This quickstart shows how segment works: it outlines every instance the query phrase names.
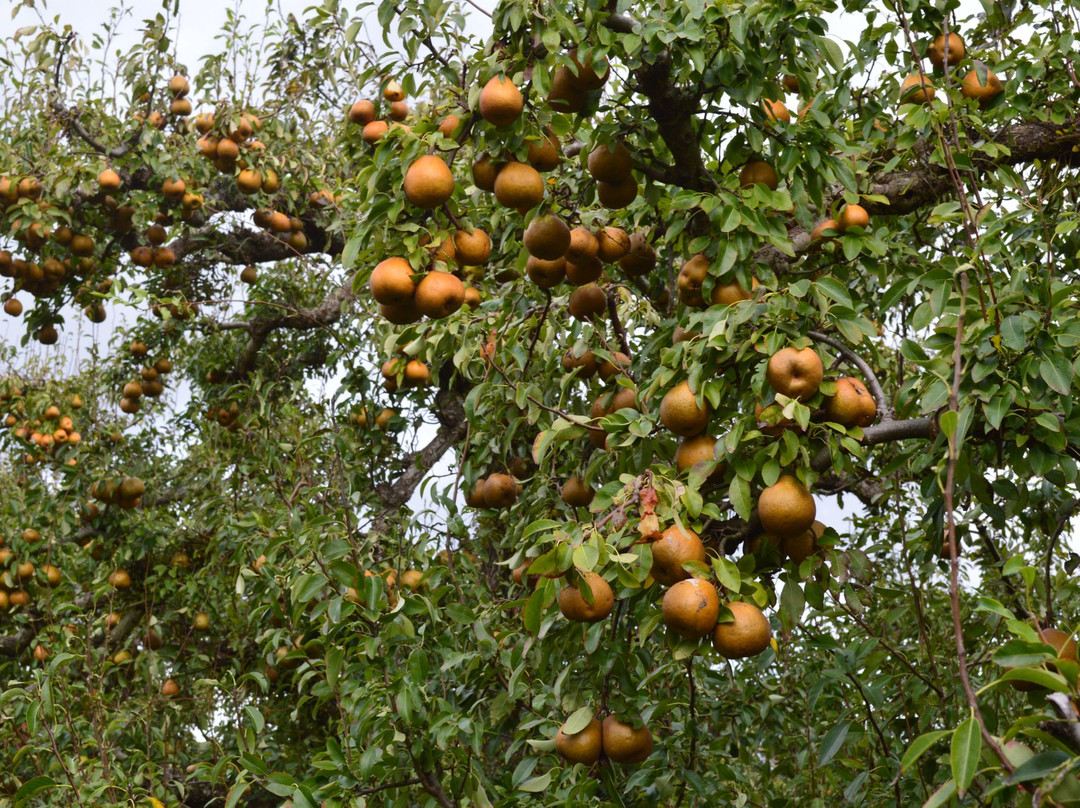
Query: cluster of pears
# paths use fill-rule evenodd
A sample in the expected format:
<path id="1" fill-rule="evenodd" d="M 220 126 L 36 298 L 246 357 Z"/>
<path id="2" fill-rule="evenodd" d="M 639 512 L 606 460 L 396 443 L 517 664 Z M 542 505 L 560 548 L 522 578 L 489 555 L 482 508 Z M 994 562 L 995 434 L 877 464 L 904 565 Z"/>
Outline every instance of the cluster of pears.
<path id="1" fill-rule="evenodd" d="M 766 368 L 766 377 L 774 392 L 805 403 L 817 394 L 824 375 L 823 365 L 817 352 L 809 346 L 801 349 L 786 346 L 769 358 Z M 836 389 L 834 395 L 826 397 L 821 408 L 813 413 L 814 420 L 829 421 L 847 427 L 868 427 L 877 419 L 877 404 L 862 381 L 855 377 L 840 377 L 835 381 Z M 775 402 L 763 407 L 760 402 L 755 409 L 763 433 L 775 436 L 786 430 L 798 427 L 794 421 L 783 417 L 779 403 Z"/>
<path id="2" fill-rule="evenodd" d="M 465 303 L 466 289 L 460 278 L 449 272 L 433 269 L 415 281 L 416 274 L 406 258 L 392 257 L 384 260 L 375 267 L 369 280 L 369 288 L 374 298 L 380 305 L 380 312 L 384 318 L 395 324 L 404 324 L 416 322 L 423 316 L 439 320 L 456 312 Z"/>
<path id="3" fill-rule="evenodd" d="M 981 64 L 965 74 L 960 85 L 961 94 L 966 99 L 975 100 L 981 108 L 985 108 L 1004 92 L 1004 87 L 998 76 Z M 962 38 L 956 33 L 937 36 L 927 48 L 927 56 L 938 72 L 962 63 L 966 55 L 966 47 Z M 917 69 L 901 82 L 899 99 L 901 103 L 928 104 L 933 101 L 936 91 L 932 81 Z"/>
<path id="4" fill-rule="evenodd" d="M 82 436 L 75 428 L 74 411 L 82 407 L 81 397 L 75 395 L 69 400 L 70 412 L 64 413 L 59 405 L 54 403 L 48 404 L 40 415 L 31 419 L 27 413 L 26 401 L 17 387 L 0 394 L 0 403 L 8 405 L 9 410 L 3 422 L 15 439 L 28 445 L 29 449 L 23 460 L 29 464 L 51 459 L 73 466 L 77 464 L 76 457 L 59 453 L 62 447 L 76 447 L 82 442 Z"/>
<path id="5" fill-rule="evenodd" d="M 165 245 L 168 236 L 167 225 L 172 220 L 166 214 L 158 212 L 154 222 L 148 226 L 144 234 L 148 244 L 134 247 L 129 253 L 129 258 L 134 265 L 143 268 L 155 267 L 161 269 L 168 269 L 176 263 L 176 256 L 173 249 Z"/>
<path id="6" fill-rule="evenodd" d="M 699 570 L 709 561 L 706 549 L 699 536 L 688 528 L 672 525 L 651 540 L 653 559 L 650 575 L 661 585 L 668 587 L 662 601 L 662 613 L 665 624 L 673 633 L 693 641 L 711 635 L 713 645 L 720 654 L 729 659 L 739 659 L 757 655 L 769 647 L 772 637 L 768 620 L 757 606 L 749 602 L 731 601 L 725 605 L 734 618 L 730 621 L 719 621 L 721 605 L 717 588 L 708 580 L 688 571 L 687 565 L 698 565 Z"/>
<path id="7" fill-rule="evenodd" d="M 542 289 L 553 289 L 565 281 L 576 288 L 571 294 L 568 305 L 571 316 L 582 321 L 603 315 L 607 307 L 606 295 L 598 284 L 604 273 L 606 264 L 617 264 L 628 278 L 640 277 L 651 271 L 656 265 L 656 252 L 641 231 L 630 234 L 618 227 L 608 226 L 594 230 L 581 226 L 571 229 L 561 217 L 553 213 L 535 216 L 525 231 L 523 241 L 528 254 L 526 271 L 531 281 Z"/>
<path id="8" fill-rule="evenodd" d="M 396 411 L 390 408 L 384 408 L 372 419 L 370 419 L 366 408 L 359 408 L 349 413 L 348 419 L 350 423 L 360 428 L 366 428 L 373 423 L 379 430 L 386 431 L 389 427 L 392 419 L 397 415 Z"/>
<path id="9" fill-rule="evenodd" d="M 25 291 L 38 298 L 55 294 L 67 280 L 90 276 L 97 266 L 94 255 L 96 245 L 92 237 L 75 231 L 67 222 L 67 212 L 58 210 L 55 205 L 42 199 L 44 189 L 40 180 L 32 176 L 25 176 L 18 180 L 0 176 L 0 204 L 6 214 L 21 200 L 32 201 L 42 216 L 57 214 L 60 222 L 51 228 L 42 220 L 27 221 L 23 218 L 25 207 L 20 206 L 13 220 L 6 224 L 14 237 L 34 257 L 29 260 L 14 256 L 8 250 L 0 250 L 0 276 L 14 279 L 13 289 L 6 295 L 3 310 L 11 316 L 20 316 L 23 310 L 22 304 L 14 295 L 19 291 Z M 97 197 L 111 213 L 109 226 L 120 233 L 125 223 L 130 225 L 130 220 L 124 220 L 117 201 L 103 192 Z M 36 335 L 42 344 L 54 344 L 58 338 L 55 327 L 47 324 Z"/>
<path id="10" fill-rule="evenodd" d="M 139 477 L 116 477 L 97 481 L 91 486 L 90 493 L 92 498 L 105 504 L 114 505 L 126 510 L 132 509 L 138 506 L 145 491 L 145 484 Z"/>
<path id="11" fill-rule="evenodd" d="M 36 529 L 27 527 L 13 541 L 14 550 L 6 546 L 4 537 L 0 534 L 0 610 L 29 605 L 32 599 L 29 587 L 39 580 L 51 589 L 62 583 L 62 574 L 59 568 L 49 562 L 38 568 L 28 557 L 33 547 L 41 542 L 42 536 Z M 20 556 L 25 560 L 18 560 Z"/>
<path id="12" fill-rule="evenodd" d="M 675 525 L 652 538 L 653 564 L 649 575 L 666 588 L 661 607 L 665 625 L 674 633 L 689 639 L 699 639 L 711 635 L 713 646 L 727 659 L 741 659 L 759 654 L 771 645 L 772 637 L 771 626 L 761 610 L 750 602 L 733 601 L 725 605 L 733 619 L 720 622 L 721 605 L 716 587 L 708 580 L 694 576 L 685 566 L 692 564 L 704 564 L 707 560 L 705 547 L 696 533 Z M 568 762 L 593 765 L 604 755 L 613 762 L 627 764 L 640 763 L 652 753 L 653 738 L 647 727 L 624 723 L 611 714 L 603 722 L 593 717 L 583 724 L 574 717 L 565 723 L 556 736 L 555 749 Z M 559 593 L 559 611 L 568 619 L 581 622 L 595 622 L 605 619 L 613 611 L 614 595 L 608 582 L 599 574 L 590 571 L 573 573 L 577 581 L 565 587 Z"/>
<path id="13" fill-rule="evenodd" d="M 593 424 L 587 428 L 587 437 L 594 448 L 603 450 L 607 448 L 607 432 L 596 422 L 622 409 L 642 410 L 637 389 L 633 382 L 628 386 L 616 383 L 619 377 L 630 378 L 628 372 L 631 362 L 630 357 L 621 351 L 612 352 L 610 360 L 600 359 L 588 348 L 577 357 L 572 347 L 563 355 L 562 364 L 564 370 L 575 374 L 584 381 L 596 376 L 607 385 L 593 401 L 590 407 L 589 415 Z M 571 506 L 587 505 L 589 502 L 579 503 L 572 500 L 564 489 L 564 500 Z"/>
<path id="14" fill-rule="evenodd" d="M 141 406 L 140 401 L 142 397 L 156 398 L 164 393 L 162 378 L 174 368 L 169 358 L 161 357 L 152 364 L 147 363 L 139 370 L 139 378 L 127 382 L 122 389 L 122 396 L 119 402 L 120 411 L 130 414 L 138 412 Z M 140 360 L 146 357 L 149 351 L 147 344 L 141 340 L 133 340 L 129 346 L 129 352 L 132 357 Z"/>
<path id="15" fill-rule="evenodd" d="M 241 409 L 239 403 L 234 399 L 230 399 L 219 406 L 211 404 L 207 409 L 204 415 L 207 420 L 214 422 L 231 431 L 236 431 L 239 427 L 239 417 L 241 413 Z"/>
<path id="16" fill-rule="evenodd" d="M 835 234 L 842 234 L 854 228 L 868 229 L 870 222 L 870 217 L 865 208 L 855 203 L 843 205 L 836 218 L 828 218 L 821 221 L 815 226 L 811 233 L 811 243 L 817 242 L 823 239 L 828 238 Z"/>
<path id="17" fill-rule="evenodd" d="M 751 293 L 734 278 L 726 282 L 715 282 L 708 303 L 704 296 L 704 283 L 709 274 L 710 261 L 704 254 L 698 253 L 682 264 L 676 280 L 676 285 L 680 301 L 689 308 L 705 308 L 709 305 L 731 305 L 751 298 Z M 753 288 L 757 287 L 757 280 L 752 278 Z"/>
<path id="18" fill-rule="evenodd" d="M 389 80 L 384 88 L 383 96 L 387 104 L 386 115 L 390 121 L 378 118 L 375 103 L 367 99 L 358 100 L 349 108 L 348 117 L 350 123 L 362 127 L 361 136 L 364 141 L 371 145 L 378 143 L 391 127 L 399 127 L 408 132 L 411 128 L 402 122 L 409 116 L 409 109 L 403 87 L 395 80 Z M 455 121 L 444 127 L 440 125 L 440 130 L 449 138 L 460 121 Z"/>
<path id="19" fill-rule="evenodd" d="M 426 387 L 431 384 L 431 370 L 425 363 L 417 359 L 407 359 L 403 357 L 394 357 L 384 362 L 381 368 L 381 373 L 384 379 L 384 387 L 388 392 L 393 393 L 401 387 L 409 388 Z"/>
<path id="20" fill-rule="evenodd" d="M 261 123 L 256 115 L 245 112 L 233 119 L 219 123 L 212 111 L 196 115 L 194 127 L 199 136 L 195 144 L 199 155 L 213 163 L 219 172 L 231 176 L 236 175 L 237 188 L 248 196 L 262 191 L 271 195 L 280 189 L 279 175 L 272 168 L 261 169 L 253 166 L 257 156 L 266 150 L 265 144 L 254 136 Z"/>
<path id="21" fill-rule="evenodd" d="M 187 97 L 190 91 L 190 84 L 187 78 L 181 74 L 176 74 L 169 81 L 167 86 L 169 101 L 169 115 L 178 121 L 178 129 L 183 129 L 185 117 L 191 114 L 193 108 L 191 102 Z M 169 120 L 161 111 L 153 110 L 147 115 L 140 110 L 136 110 L 133 114 L 135 120 L 146 123 L 159 130 L 164 130 L 168 124 Z M 149 100 L 149 93 L 143 93 L 139 98 L 139 102 L 145 102 Z"/>
<path id="22" fill-rule="evenodd" d="M 615 714 L 609 714 L 602 722 L 594 716 L 581 728 L 571 724 L 572 719 L 563 724 L 555 738 L 555 750 L 569 763 L 579 763 L 590 766 L 598 762 L 603 754 L 611 762 L 630 765 L 643 762 L 653 752 L 654 742 L 650 731 L 646 725 L 639 726 L 619 720 Z"/>
<path id="23" fill-rule="evenodd" d="M 512 475 L 500 472 L 495 472 L 486 477 L 478 478 L 472 490 L 466 494 L 465 501 L 468 507 L 496 509 L 506 509 L 512 506 L 520 494 L 520 486 Z"/>

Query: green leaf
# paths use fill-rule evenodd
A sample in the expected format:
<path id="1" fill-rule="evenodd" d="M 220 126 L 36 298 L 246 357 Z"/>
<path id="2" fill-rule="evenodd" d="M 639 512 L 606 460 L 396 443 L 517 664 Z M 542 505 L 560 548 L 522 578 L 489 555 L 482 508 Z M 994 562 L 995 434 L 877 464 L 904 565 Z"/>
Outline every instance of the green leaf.
<path id="1" fill-rule="evenodd" d="M 1040 375 L 1050 388 L 1063 395 L 1067 395 L 1070 391 L 1072 376 L 1072 367 L 1066 359 L 1058 355 L 1043 358 L 1039 368 Z"/>
<path id="2" fill-rule="evenodd" d="M 574 712 L 564 723 L 562 727 L 564 734 L 569 735 L 575 735 L 585 729 L 591 722 L 595 714 L 594 708 L 590 706 L 583 706 Z"/>
<path id="3" fill-rule="evenodd" d="M 327 583 L 326 578 L 320 573 L 313 573 L 299 576 L 293 583 L 292 589 L 294 599 L 301 603 L 305 603 L 315 598 Z"/>
<path id="4" fill-rule="evenodd" d="M 818 762 L 817 764 L 819 768 L 827 764 L 836 754 L 841 748 L 848 733 L 850 726 L 848 722 L 841 722 L 832 727 L 824 738 L 818 752 Z"/>
<path id="5" fill-rule="evenodd" d="M 978 721 L 972 716 L 956 728 L 952 738 L 950 752 L 951 770 L 960 796 L 962 797 L 971 783 L 978 768 L 979 760 L 982 748 L 982 739 Z"/>
<path id="6" fill-rule="evenodd" d="M 997 681 L 1001 682 L 1018 681 L 1028 682 L 1050 690 L 1065 693 L 1069 692 L 1070 688 L 1068 683 L 1060 674 L 1037 667 L 1022 667 L 1005 672 Z"/>
<path id="7" fill-rule="evenodd" d="M 741 576 L 737 565 L 732 561 L 725 557 L 713 557 L 712 562 L 712 566 L 721 585 L 732 593 L 738 593 L 741 588 Z"/>
<path id="8" fill-rule="evenodd" d="M 976 611 L 986 611 L 998 614 L 1008 619 L 1015 619 L 1015 615 L 997 600 L 984 596 L 979 596 Z"/>
<path id="9" fill-rule="evenodd" d="M 957 786 L 955 781 L 951 779 L 935 791 L 927 801 L 923 804 L 923 808 L 939 808 L 949 802 L 955 795 L 957 790 Z"/>
<path id="10" fill-rule="evenodd" d="M 543 593 L 545 587 L 540 586 L 527 598 L 523 611 L 524 628 L 531 634 L 535 635 L 539 631 L 540 623 L 544 608 L 545 595 Z"/>
<path id="11" fill-rule="evenodd" d="M 265 720 L 260 710 L 256 707 L 252 705 L 245 705 L 245 711 L 251 720 L 252 725 L 256 732 L 257 733 L 261 733 L 265 725 Z"/>
<path id="12" fill-rule="evenodd" d="M 937 730 L 925 733 L 916 738 L 909 747 L 905 753 L 901 761 L 901 772 L 905 772 L 932 746 L 943 738 L 952 734 L 952 730 Z"/>
<path id="13" fill-rule="evenodd" d="M 959 414 L 954 410 L 948 410 L 941 414 L 939 421 L 941 432 L 948 438 L 953 438 L 956 432 Z"/>
<path id="14" fill-rule="evenodd" d="M 1003 577 L 1016 574 L 1027 566 L 1026 559 L 1021 555 L 1016 555 L 1007 560 L 1002 568 L 1001 573 Z"/>
<path id="15" fill-rule="evenodd" d="M 328 650 L 326 658 L 326 668 L 327 682 L 332 689 L 336 688 L 338 679 L 344 659 L 345 649 L 341 647 L 334 647 Z"/>
<path id="16" fill-rule="evenodd" d="M 226 801 L 225 808 L 235 808 L 239 801 L 250 786 L 250 784 L 241 779 L 234 784 L 230 790 Z"/>
<path id="17" fill-rule="evenodd" d="M 790 630 L 799 624 L 805 605 L 805 598 L 802 590 L 797 581 L 790 578 L 785 581 L 780 600 L 780 618 L 785 629 Z"/>
<path id="18" fill-rule="evenodd" d="M 550 770 L 547 774 L 531 778 L 518 786 L 518 790 L 534 793 L 544 792 L 550 785 L 552 778 Z"/>
<path id="19" fill-rule="evenodd" d="M 733 478 L 729 486 L 728 496 L 731 503 L 740 517 L 744 519 L 749 519 L 753 508 L 753 503 L 750 490 L 749 482 L 736 474 Z"/>
<path id="20" fill-rule="evenodd" d="M 1017 767 L 1008 780 L 1013 783 L 1026 782 L 1044 778 L 1072 757 L 1063 750 L 1053 749 L 1035 755 Z"/>
<path id="21" fill-rule="evenodd" d="M 16 806 L 20 806 L 39 793 L 49 788 L 55 787 L 57 784 L 51 777 L 40 775 L 25 782 L 17 791 L 14 797 L 14 802 Z"/>

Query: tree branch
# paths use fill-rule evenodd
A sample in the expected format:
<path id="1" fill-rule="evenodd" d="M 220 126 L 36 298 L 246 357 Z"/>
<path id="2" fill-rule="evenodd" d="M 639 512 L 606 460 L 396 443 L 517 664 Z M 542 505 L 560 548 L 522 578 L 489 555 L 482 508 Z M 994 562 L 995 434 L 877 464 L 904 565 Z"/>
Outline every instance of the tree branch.
<path id="1" fill-rule="evenodd" d="M 277 316 L 255 318 L 248 323 L 249 339 L 242 352 L 238 357 L 231 375 L 232 381 L 246 377 L 254 368 L 258 353 L 271 333 L 277 329 L 308 330 L 327 326 L 338 321 L 343 311 L 353 299 L 350 283 L 334 288 L 317 306 L 305 309 L 298 309 Z"/>
<path id="2" fill-rule="evenodd" d="M 405 461 L 406 470 L 392 482 L 377 486 L 375 492 L 384 507 L 372 524 L 369 533 L 375 534 L 385 532 L 387 525 L 395 516 L 400 508 L 408 502 L 416 488 L 445 452 L 465 436 L 468 425 L 460 397 L 456 392 L 442 391 L 436 396 L 435 413 L 440 421 L 440 426 L 431 441 L 424 447 L 410 454 Z"/>
<path id="3" fill-rule="evenodd" d="M 882 443 L 910 439 L 930 439 L 936 437 L 939 431 L 936 416 L 925 416 L 913 419 L 885 421 L 864 429 L 861 443 L 866 446 Z M 811 466 L 815 471 L 822 472 L 831 465 L 832 457 L 829 447 L 824 447 L 812 459 Z"/>
<path id="4" fill-rule="evenodd" d="M 716 180 L 706 169 L 702 156 L 698 133 L 695 128 L 693 117 L 699 106 L 696 94 L 677 88 L 672 82 L 671 75 L 673 66 L 671 52 L 665 51 L 657 55 L 654 62 L 644 64 L 635 71 L 639 91 L 648 98 L 650 115 L 656 123 L 658 131 L 671 154 L 674 163 L 659 181 L 694 190 L 714 191 L 719 186 Z"/>
<path id="5" fill-rule="evenodd" d="M 49 105 L 64 124 L 69 134 L 76 136 L 87 144 L 95 151 L 108 158 L 116 159 L 125 156 L 141 141 L 142 129 L 138 126 L 125 142 L 123 146 L 108 148 L 95 139 L 85 128 L 79 119 L 81 113 L 78 108 L 68 109 L 58 102 L 53 100 Z"/>
<path id="6" fill-rule="evenodd" d="M 883 422 L 893 421 L 893 413 L 891 405 L 874 371 L 865 360 L 841 342 L 832 337 L 817 331 L 809 331 L 808 336 L 815 341 L 824 343 L 834 348 L 850 363 L 856 366 L 863 375 L 867 386 L 876 403 L 878 414 Z"/>

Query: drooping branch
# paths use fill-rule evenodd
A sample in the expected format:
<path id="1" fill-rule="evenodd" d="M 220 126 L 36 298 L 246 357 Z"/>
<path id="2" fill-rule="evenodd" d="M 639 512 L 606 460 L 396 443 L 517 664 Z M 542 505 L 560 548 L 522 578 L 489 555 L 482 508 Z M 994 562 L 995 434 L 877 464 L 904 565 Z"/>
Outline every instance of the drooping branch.
<path id="1" fill-rule="evenodd" d="M 867 386 L 875 401 L 877 411 L 883 422 L 893 421 L 893 413 L 891 405 L 874 371 L 864 359 L 837 339 L 817 331 L 809 331 L 808 336 L 815 341 L 825 343 L 839 352 L 847 361 L 856 366 L 863 375 Z"/>
<path id="2" fill-rule="evenodd" d="M 77 107 L 69 109 L 56 101 L 52 101 L 50 107 L 64 125 L 69 134 L 83 141 L 95 151 L 108 158 L 117 159 L 124 156 L 134 149 L 141 139 L 142 135 L 141 127 L 137 127 L 127 139 L 122 146 L 107 147 L 92 136 L 80 121 L 81 112 Z"/>

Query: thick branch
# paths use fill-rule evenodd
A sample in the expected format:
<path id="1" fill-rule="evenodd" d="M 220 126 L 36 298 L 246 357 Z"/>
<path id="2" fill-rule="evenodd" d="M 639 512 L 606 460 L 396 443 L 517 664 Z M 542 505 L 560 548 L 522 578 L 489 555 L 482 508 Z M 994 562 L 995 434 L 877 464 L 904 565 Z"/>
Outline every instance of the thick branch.
<path id="1" fill-rule="evenodd" d="M 648 98 L 650 115 L 656 122 L 659 134 L 670 151 L 674 163 L 660 181 L 689 189 L 711 191 L 717 189 L 717 182 L 705 167 L 693 116 L 699 108 L 698 98 L 695 94 L 676 87 L 671 81 L 672 59 L 670 52 L 665 51 L 657 55 L 654 62 L 641 65 L 635 73 L 639 91 Z"/>
<path id="2" fill-rule="evenodd" d="M 26 625 L 13 635 L 0 637 L 0 655 L 12 656 L 16 656 L 29 645 L 36 633 L 36 630 L 33 625 Z"/>
<path id="3" fill-rule="evenodd" d="M 898 421 L 894 420 L 886 421 L 863 429 L 862 445 L 868 445 L 910 439 L 930 439 L 935 437 L 939 430 L 936 417 L 930 416 Z M 811 467 L 816 471 L 821 472 L 828 468 L 832 462 L 830 450 L 826 447 L 819 451 L 811 461 Z"/>
<path id="4" fill-rule="evenodd" d="M 986 173 L 1002 165 L 1012 165 L 1057 159 L 1072 163 L 1075 157 L 1072 149 L 1080 143 L 1079 121 L 1072 121 L 1062 127 L 1040 122 L 1021 122 L 1005 126 L 993 135 L 991 141 L 1009 147 L 1009 154 L 994 158 L 978 154 L 972 155 L 975 175 Z M 926 163 L 922 168 L 875 175 L 867 193 L 886 197 L 888 202 L 863 201 L 863 205 L 871 215 L 903 215 L 936 202 L 956 191 L 947 169 Z M 766 265 L 779 275 L 789 272 L 794 259 L 772 245 L 767 245 L 755 251 L 753 262 Z M 792 223 L 788 231 L 788 238 L 797 256 L 810 248 L 810 234 L 798 224 Z M 832 197 L 842 196 L 843 188 L 832 188 Z"/>
<path id="5" fill-rule="evenodd" d="M 236 361 L 232 374 L 232 379 L 239 379 L 248 375 L 254 368 L 259 351 L 271 333 L 277 329 L 306 330 L 327 326 L 338 321 L 344 309 L 353 298 L 349 284 L 335 288 L 319 305 L 305 309 L 298 309 L 277 316 L 255 318 L 247 324 L 250 334 L 248 342 Z"/>
<path id="6" fill-rule="evenodd" d="M 405 463 L 406 468 L 393 482 L 376 486 L 376 494 L 384 507 L 371 526 L 370 533 L 382 533 L 403 505 L 407 503 L 422 480 L 447 450 L 464 438 L 468 425 L 459 395 L 454 392 L 443 391 L 436 396 L 435 413 L 441 423 L 435 436 L 427 445 L 408 456 Z"/>
<path id="7" fill-rule="evenodd" d="M 1004 126 L 991 137 L 992 142 L 1007 147 L 1010 153 L 994 159 L 985 155 L 973 154 L 972 159 L 976 175 L 992 170 L 1001 165 L 1013 165 L 1041 160 L 1073 158 L 1073 146 L 1080 144 L 1080 134 L 1077 130 L 1077 120 L 1061 127 L 1041 122 L 1021 122 Z M 888 204 L 869 202 L 863 204 L 871 214 L 884 215 L 904 214 L 934 202 L 953 190 L 953 183 L 945 167 L 928 167 L 874 176 L 870 192 L 889 198 Z"/>
<path id="8" fill-rule="evenodd" d="M 1040 727 L 1063 741 L 1075 750 L 1080 750 L 1080 717 L 1068 696 L 1061 693 L 1053 693 L 1045 697 L 1047 701 L 1060 718 L 1060 722 L 1044 722 Z"/>

